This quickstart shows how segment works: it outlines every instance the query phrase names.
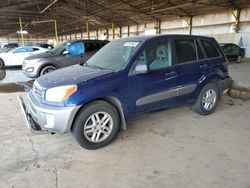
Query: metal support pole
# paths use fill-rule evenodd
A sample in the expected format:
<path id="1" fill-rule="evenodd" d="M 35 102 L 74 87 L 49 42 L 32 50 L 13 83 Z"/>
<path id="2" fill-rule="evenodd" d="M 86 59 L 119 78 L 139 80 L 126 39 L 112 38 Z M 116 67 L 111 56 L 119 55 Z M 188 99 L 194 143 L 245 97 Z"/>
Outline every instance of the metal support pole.
<path id="1" fill-rule="evenodd" d="M 106 39 L 109 39 L 109 29 L 107 27 L 106 32 Z"/>
<path id="2" fill-rule="evenodd" d="M 238 33 L 239 32 L 240 22 L 240 14 L 241 10 L 239 9 L 234 10 L 236 11 L 236 15 L 233 10 L 232 13 L 235 19 L 234 28 L 235 33 Z"/>
<path id="3" fill-rule="evenodd" d="M 87 20 L 86 25 L 86 27 L 88 39 L 90 39 L 89 26 L 89 22 Z"/>
<path id="4" fill-rule="evenodd" d="M 193 17 L 190 17 L 189 24 L 189 35 L 193 34 L 192 33 L 192 25 Z"/>
<path id="5" fill-rule="evenodd" d="M 56 43 L 58 43 L 58 35 L 57 26 L 57 22 L 55 18 L 54 23 L 55 31 L 55 35 Z"/>
<path id="6" fill-rule="evenodd" d="M 113 39 L 115 39 L 115 27 L 113 22 L 112 24 L 112 31 Z"/>
<path id="7" fill-rule="evenodd" d="M 159 21 L 161 20 L 157 21 L 157 34 L 161 34 L 161 21 Z"/>
<path id="8" fill-rule="evenodd" d="M 98 41 L 99 36 L 98 30 L 98 28 L 96 31 L 96 36 Z"/>
<path id="9" fill-rule="evenodd" d="M 192 23 L 193 17 L 191 16 L 190 15 L 189 19 L 188 19 L 184 17 L 183 18 L 187 23 L 189 25 L 188 30 L 189 28 L 189 35 L 193 34 L 192 33 Z"/>
<path id="10" fill-rule="evenodd" d="M 118 28 L 120 29 L 120 35 L 119 33 L 120 36 L 118 37 L 122 38 L 122 27 Z"/>
<path id="11" fill-rule="evenodd" d="M 130 28 L 129 24 L 127 28 L 128 34 L 129 37 L 130 35 Z"/>
<path id="12" fill-rule="evenodd" d="M 21 39 L 22 44 L 24 47 L 24 40 L 23 35 L 22 24 L 22 20 L 20 16 L 19 18 L 20 29 Z"/>

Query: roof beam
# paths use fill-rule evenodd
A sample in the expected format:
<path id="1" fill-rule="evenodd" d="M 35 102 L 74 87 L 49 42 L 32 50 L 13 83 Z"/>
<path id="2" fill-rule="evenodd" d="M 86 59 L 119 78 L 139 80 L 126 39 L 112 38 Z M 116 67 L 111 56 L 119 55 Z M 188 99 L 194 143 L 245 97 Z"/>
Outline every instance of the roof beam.
<path id="1" fill-rule="evenodd" d="M 134 11 L 135 14 L 139 14 L 137 13 L 144 15 L 146 17 L 150 18 L 150 19 L 155 21 L 158 20 L 158 19 L 151 15 L 143 11 L 142 11 L 138 8 L 134 6 L 129 4 L 126 0 L 119 0 L 124 4 L 125 4 Z"/>

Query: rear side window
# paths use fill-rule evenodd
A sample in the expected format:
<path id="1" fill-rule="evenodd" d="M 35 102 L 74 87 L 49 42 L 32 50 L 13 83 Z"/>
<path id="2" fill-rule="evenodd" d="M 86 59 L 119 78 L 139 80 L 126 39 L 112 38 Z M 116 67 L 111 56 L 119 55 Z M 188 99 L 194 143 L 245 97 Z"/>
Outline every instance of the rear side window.
<path id="1" fill-rule="evenodd" d="M 238 50 L 239 48 L 237 45 L 233 44 L 232 45 L 232 50 Z"/>
<path id="2" fill-rule="evenodd" d="M 26 52 L 32 52 L 33 50 L 33 48 L 31 47 L 22 47 L 15 49 L 15 53 Z"/>
<path id="3" fill-rule="evenodd" d="M 214 45 L 210 42 L 206 40 L 201 40 L 201 42 L 203 46 L 207 56 L 207 58 L 210 58 L 219 57 L 220 55 L 218 51 Z"/>
<path id="4" fill-rule="evenodd" d="M 102 47 L 106 45 L 107 43 L 108 45 L 108 42 L 105 42 L 101 43 L 101 45 Z"/>
<path id="5" fill-rule="evenodd" d="M 95 52 L 99 50 L 101 48 L 100 43 L 85 43 L 85 46 L 86 52 Z"/>
<path id="6" fill-rule="evenodd" d="M 177 64 L 186 62 L 193 61 L 197 60 L 196 54 L 196 50 L 195 43 L 193 39 L 176 39 L 175 42 L 176 50 L 176 54 Z"/>

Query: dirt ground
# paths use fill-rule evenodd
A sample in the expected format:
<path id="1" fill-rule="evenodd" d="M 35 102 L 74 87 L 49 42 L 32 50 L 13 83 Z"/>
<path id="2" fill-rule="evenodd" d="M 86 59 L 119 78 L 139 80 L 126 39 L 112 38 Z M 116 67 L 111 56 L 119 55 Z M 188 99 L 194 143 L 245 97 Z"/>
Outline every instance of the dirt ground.
<path id="1" fill-rule="evenodd" d="M 0 188 L 18 187 L 37 188 L 48 188 L 57 187 L 64 188 L 93 187 L 138 188 L 142 187 L 197 188 L 250 188 L 250 101 L 244 101 L 223 96 L 216 112 L 208 116 L 201 116 L 191 110 L 189 105 L 147 114 L 129 122 L 127 130 L 121 131 L 117 139 L 109 145 L 99 150 L 91 151 L 80 148 L 70 134 L 60 135 L 35 135 L 28 131 L 21 115 L 17 100 L 17 95 L 26 95 L 18 90 L 9 91 L 9 85 L 4 85 L 5 91 L 0 94 Z M 248 70 L 250 66 L 243 63 L 242 65 L 230 64 L 229 68 L 235 78 L 241 79 L 245 82 L 249 80 Z"/>

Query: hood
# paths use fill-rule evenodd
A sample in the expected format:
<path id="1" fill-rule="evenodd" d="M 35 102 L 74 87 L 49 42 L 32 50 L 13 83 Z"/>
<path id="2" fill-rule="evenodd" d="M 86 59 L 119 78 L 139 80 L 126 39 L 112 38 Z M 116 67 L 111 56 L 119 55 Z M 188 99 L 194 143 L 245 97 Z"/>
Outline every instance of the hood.
<path id="1" fill-rule="evenodd" d="M 113 71 L 109 70 L 96 69 L 80 65 L 73 65 L 75 66 L 70 66 L 44 75 L 36 80 L 39 85 L 44 89 L 46 89 L 59 86 L 64 85 L 78 84 L 82 82 L 88 81 L 95 78 L 106 75 L 112 72 Z"/>
<path id="2" fill-rule="evenodd" d="M 52 54 L 48 52 L 42 52 L 44 53 L 40 53 L 26 57 L 25 60 L 31 60 L 36 59 L 47 58 L 54 57 L 59 55 L 61 54 Z"/>

